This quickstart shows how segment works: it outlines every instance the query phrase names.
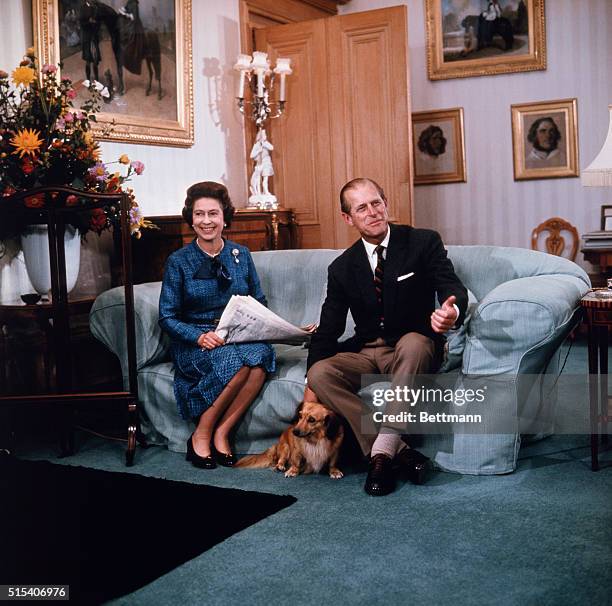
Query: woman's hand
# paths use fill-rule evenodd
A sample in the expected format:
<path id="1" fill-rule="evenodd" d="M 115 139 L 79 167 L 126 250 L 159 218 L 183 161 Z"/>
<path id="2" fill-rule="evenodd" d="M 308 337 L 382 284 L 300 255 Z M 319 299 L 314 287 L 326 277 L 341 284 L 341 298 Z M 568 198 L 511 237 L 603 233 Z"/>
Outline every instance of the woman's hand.
<path id="1" fill-rule="evenodd" d="M 197 342 L 198 346 L 202 349 L 211 350 L 217 347 L 225 344 L 224 340 L 220 337 L 215 333 L 215 332 L 211 331 L 206 333 L 201 334 Z"/>
<path id="2" fill-rule="evenodd" d="M 301 329 L 309 333 L 314 333 L 317 327 L 318 327 L 317 323 L 314 323 L 303 326 L 302 325 Z"/>

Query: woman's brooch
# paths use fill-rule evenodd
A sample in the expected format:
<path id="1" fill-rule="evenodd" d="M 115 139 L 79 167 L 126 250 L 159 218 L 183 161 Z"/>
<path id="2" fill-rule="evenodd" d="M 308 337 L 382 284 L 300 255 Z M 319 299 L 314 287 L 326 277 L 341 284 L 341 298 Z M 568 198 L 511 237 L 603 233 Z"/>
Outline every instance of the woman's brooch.
<path id="1" fill-rule="evenodd" d="M 231 254 L 233 255 L 235 263 L 237 264 L 239 263 L 238 254 L 239 256 L 239 251 L 237 248 L 233 248 L 235 249 L 232 249 Z"/>

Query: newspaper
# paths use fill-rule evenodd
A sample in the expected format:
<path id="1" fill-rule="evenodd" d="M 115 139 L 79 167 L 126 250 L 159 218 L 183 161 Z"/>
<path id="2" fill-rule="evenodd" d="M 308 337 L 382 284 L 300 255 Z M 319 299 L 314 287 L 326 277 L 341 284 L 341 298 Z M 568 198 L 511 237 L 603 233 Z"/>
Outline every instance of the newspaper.
<path id="1" fill-rule="evenodd" d="M 254 341 L 291 342 L 301 342 L 306 341 L 314 330 L 314 325 L 300 328 L 283 319 L 250 296 L 233 295 L 224 310 L 215 332 L 228 343 L 234 343 Z"/>

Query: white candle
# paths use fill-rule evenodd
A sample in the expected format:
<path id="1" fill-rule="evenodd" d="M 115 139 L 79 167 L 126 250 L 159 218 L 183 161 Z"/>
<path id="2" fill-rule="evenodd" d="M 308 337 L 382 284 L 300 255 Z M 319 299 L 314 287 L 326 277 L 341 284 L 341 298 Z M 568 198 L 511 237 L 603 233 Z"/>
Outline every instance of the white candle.
<path id="1" fill-rule="evenodd" d="M 277 64 L 274 70 L 275 74 L 280 75 L 280 82 L 279 101 L 285 101 L 286 97 L 286 76 L 292 73 L 292 70 L 290 66 L 291 58 L 277 58 Z"/>
<path id="2" fill-rule="evenodd" d="M 246 72 L 250 71 L 251 57 L 250 55 L 243 54 L 239 54 L 234 69 L 240 72 L 240 76 L 238 90 L 238 97 L 242 99 L 244 96 L 244 88 L 245 84 Z"/>
<path id="3" fill-rule="evenodd" d="M 256 71 L 257 85 L 257 97 L 262 98 L 263 98 L 264 94 L 264 75 L 265 71 L 263 69 L 259 69 Z"/>
<path id="4" fill-rule="evenodd" d="M 269 67 L 269 63 L 267 59 L 267 53 L 256 51 L 253 54 L 253 58 L 250 67 L 255 71 L 257 78 L 257 96 L 262 99 L 264 95 L 264 90 L 265 74 Z"/>
<path id="5" fill-rule="evenodd" d="M 239 82 L 238 93 L 238 98 L 243 99 L 244 97 L 244 93 L 245 77 L 246 73 L 243 69 L 240 72 Z"/>

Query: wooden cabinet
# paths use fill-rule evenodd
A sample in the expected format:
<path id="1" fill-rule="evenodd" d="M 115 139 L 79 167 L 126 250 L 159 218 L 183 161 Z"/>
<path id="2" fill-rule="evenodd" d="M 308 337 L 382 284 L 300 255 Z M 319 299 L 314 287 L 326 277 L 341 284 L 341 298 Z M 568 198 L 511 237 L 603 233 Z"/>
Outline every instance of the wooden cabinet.
<path id="1" fill-rule="evenodd" d="M 159 227 L 159 230 L 147 230 L 142 232 L 142 237 L 132 244 L 134 280 L 136 284 L 161 280 L 166 260 L 171 253 L 192 241 L 194 237 L 194 232 L 179 214 L 174 216 L 154 216 L 148 218 Z M 297 248 L 297 237 L 293 211 L 289 209 L 267 210 L 257 210 L 237 209 L 230 229 L 225 229 L 223 233 L 229 239 L 246 246 L 252 251 Z"/>
<path id="2" fill-rule="evenodd" d="M 294 72 L 288 80 L 288 104 L 283 118 L 269 122 L 270 138 L 276 147 L 273 153 L 275 172 L 273 189 L 279 200 L 290 200 L 295 211 L 301 248 L 344 247 L 355 241 L 355 234 L 342 220 L 339 207 L 339 190 L 349 180 L 356 177 L 370 177 L 377 181 L 386 192 L 391 220 L 402 223 L 412 223 L 412 169 L 407 37 L 407 10 L 403 6 L 259 29 L 255 31 L 257 48 L 268 52 L 274 62 L 277 56 L 291 57 Z"/>

